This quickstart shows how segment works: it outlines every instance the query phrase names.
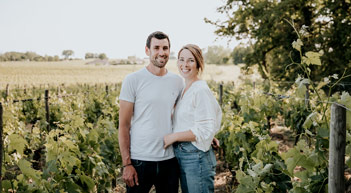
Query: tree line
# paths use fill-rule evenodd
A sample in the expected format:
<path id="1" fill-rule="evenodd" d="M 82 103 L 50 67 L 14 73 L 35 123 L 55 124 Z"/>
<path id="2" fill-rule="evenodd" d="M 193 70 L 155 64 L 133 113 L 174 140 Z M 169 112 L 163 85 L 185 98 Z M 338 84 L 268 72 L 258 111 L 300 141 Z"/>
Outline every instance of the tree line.
<path id="1" fill-rule="evenodd" d="M 7 52 L 3 54 L 0 54 L 0 61 L 4 62 L 7 61 L 46 61 L 60 61 L 60 59 L 58 55 L 52 56 L 46 56 L 48 55 L 42 56 L 34 52 L 24 52 L 26 53 L 20 52 Z"/>
<path id="2" fill-rule="evenodd" d="M 49 55 L 42 56 L 34 52 L 29 52 L 31 51 L 25 52 L 14 52 L 16 51 L 6 52 L 0 55 L 0 62 L 13 61 L 38 61 L 36 62 L 45 61 L 50 61 L 48 62 L 54 61 L 58 61 L 72 59 L 71 57 L 75 54 L 73 50 L 63 50 L 62 53 L 63 58 L 61 58 L 57 55 L 51 56 L 47 56 Z M 85 54 L 85 59 L 99 58 L 100 60 L 108 59 L 107 55 L 105 53 L 101 53 L 97 54 L 98 53 L 91 53 L 89 52 Z"/>

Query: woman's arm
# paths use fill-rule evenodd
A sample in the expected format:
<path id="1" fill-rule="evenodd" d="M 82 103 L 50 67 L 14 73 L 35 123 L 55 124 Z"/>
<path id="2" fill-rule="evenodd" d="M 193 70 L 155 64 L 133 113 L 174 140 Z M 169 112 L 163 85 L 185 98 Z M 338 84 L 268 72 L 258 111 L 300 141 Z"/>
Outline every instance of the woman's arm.
<path id="1" fill-rule="evenodd" d="M 173 133 L 165 136 L 164 139 L 164 147 L 165 149 L 169 146 L 173 144 L 175 142 L 193 141 L 197 140 L 196 139 L 196 137 L 191 130 L 188 130 L 188 131 Z"/>

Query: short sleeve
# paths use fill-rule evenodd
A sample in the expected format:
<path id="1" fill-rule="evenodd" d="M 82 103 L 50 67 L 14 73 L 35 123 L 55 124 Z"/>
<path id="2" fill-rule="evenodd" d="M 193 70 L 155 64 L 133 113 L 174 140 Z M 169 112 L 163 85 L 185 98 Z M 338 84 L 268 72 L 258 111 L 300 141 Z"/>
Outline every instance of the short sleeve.
<path id="1" fill-rule="evenodd" d="M 136 84 L 133 80 L 131 76 L 127 76 L 122 83 L 121 92 L 120 90 L 119 100 L 122 100 L 127 101 L 133 103 L 135 103 L 136 97 Z"/>

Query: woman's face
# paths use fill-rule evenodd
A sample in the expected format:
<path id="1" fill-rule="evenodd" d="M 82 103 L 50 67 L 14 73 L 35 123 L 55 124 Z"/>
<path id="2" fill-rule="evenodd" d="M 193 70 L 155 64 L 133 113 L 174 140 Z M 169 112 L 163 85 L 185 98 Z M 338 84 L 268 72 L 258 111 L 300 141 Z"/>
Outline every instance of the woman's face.
<path id="1" fill-rule="evenodd" d="M 180 54 L 178 60 L 177 65 L 178 63 L 178 69 L 182 77 L 186 79 L 191 79 L 196 78 L 198 73 L 197 64 L 195 58 L 192 54 L 188 49 L 183 49 Z"/>

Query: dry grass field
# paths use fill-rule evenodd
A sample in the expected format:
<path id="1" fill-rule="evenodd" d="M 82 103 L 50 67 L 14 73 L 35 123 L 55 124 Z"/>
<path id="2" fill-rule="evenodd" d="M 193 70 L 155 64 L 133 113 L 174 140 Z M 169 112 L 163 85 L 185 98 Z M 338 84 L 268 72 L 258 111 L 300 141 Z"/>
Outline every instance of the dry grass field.
<path id="1" fill-rule="evenodd" d="M 0 62 L 0 89 L 4 89 L 7 84 L 14 85 L 21 87 L 26 86 L 28 87 L 40 85 L 48 85 L 67 84 L 65 85 L 80 83 L 92 84 L 101 83 L 114 83 L 121 82 L 127 74 L 141 69 L 145 65 L 107 65 L 103 66 L 91 65 L 85 65 L 89 61 L 83 60 L 79 60 L 75 61 L 45 62 Z M 240 74 L 240 69 L 238 66 L 230 65 L 223 66 L 213 65 L 206 65 L 202 78 L 206 80 L 211 80 L 227 82 L 236 80 Z M 176 60 L 170 60 L 167 65 L 167 67 L 170 71 L 178 74 L 176 63 Z"/>

